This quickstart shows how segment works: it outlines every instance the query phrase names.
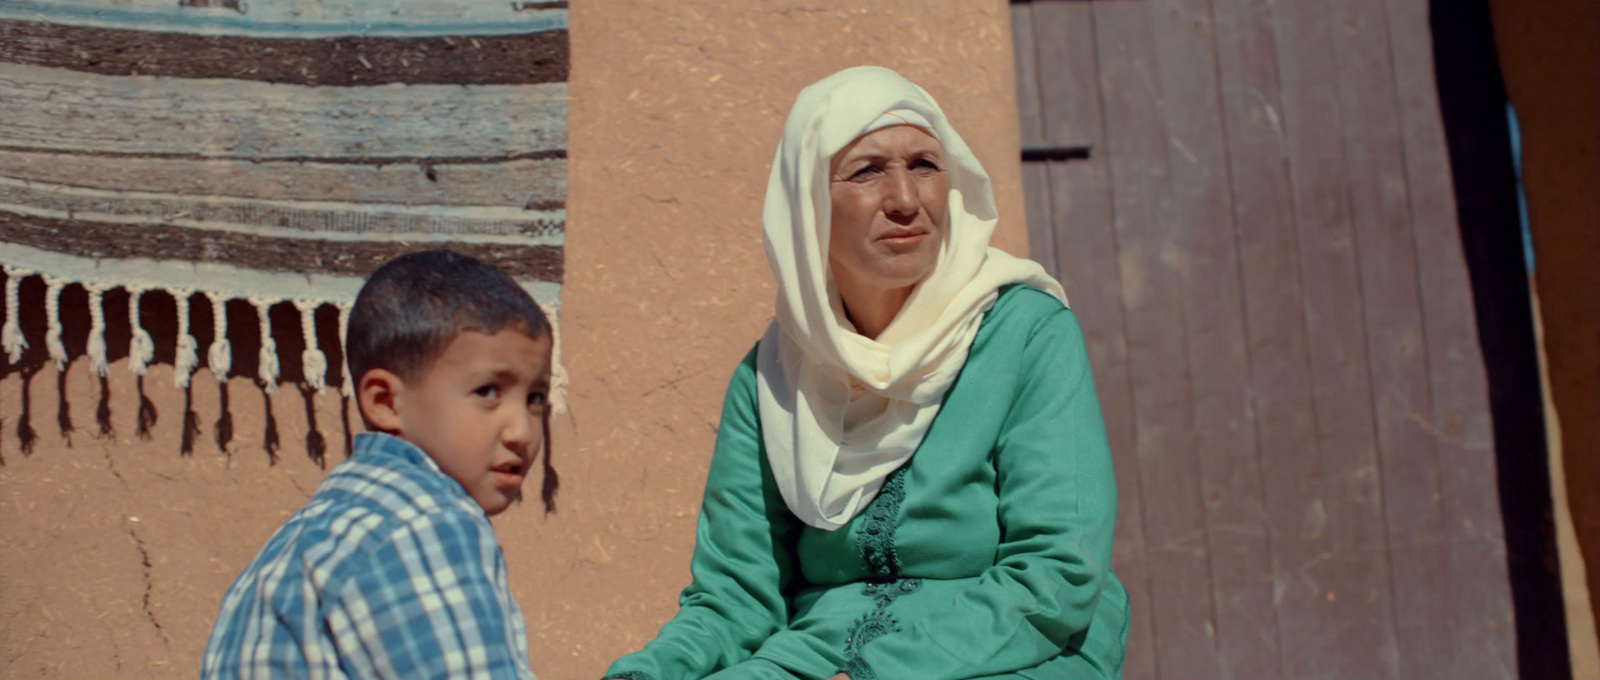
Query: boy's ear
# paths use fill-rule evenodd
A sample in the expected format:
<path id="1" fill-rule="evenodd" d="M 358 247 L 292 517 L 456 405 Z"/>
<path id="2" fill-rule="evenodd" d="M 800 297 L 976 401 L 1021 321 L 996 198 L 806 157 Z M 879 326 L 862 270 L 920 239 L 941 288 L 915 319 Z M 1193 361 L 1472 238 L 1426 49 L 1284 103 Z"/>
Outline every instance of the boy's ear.
<path id="1" fill-rule="evenodd" d="M 403 434 L 403 420 L 400 401 L 404 388 L 404 384 L 397 374 L 387 370 L 374 368 L 365 372 L 358 381 L 357 394 L 358 406 L 362 415 L 371 429 L 392 434 Z"/>

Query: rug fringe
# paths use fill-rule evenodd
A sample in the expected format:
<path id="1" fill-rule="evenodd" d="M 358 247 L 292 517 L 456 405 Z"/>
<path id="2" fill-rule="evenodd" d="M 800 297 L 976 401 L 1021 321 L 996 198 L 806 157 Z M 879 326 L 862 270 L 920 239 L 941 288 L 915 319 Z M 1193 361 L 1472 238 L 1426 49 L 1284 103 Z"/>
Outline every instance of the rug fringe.
<path id="1" fill-rule="evenodd" d="M 47 275 L 43 277 L 47 287 L 46 298 L 47 331 L 45 341 L 48 354 L 58 371 L 64 371 L 67 363 L 67 356 L 64 344 L 62 340 L 62 324 L 59 315 L 60 311 L 59 302 L 60 293 L 67 283 L 65 280 Z"/>
<path id="2" fill-rule="evenodd" d="M 0 345 L 4 350 L 10 364 L 14 365 L 18 363 L 28 345 L 20 327 L 19 289 L 21 280 L 33 274 L 28 270 L 0 265 L 7 277 L 5 287 L 5 313 L 3 325 L 0 329 Z"/>
<path id="3" fill-rule="evenodd" d="M 260 327 L 260 345 L 258 365 L 258 377 L 267 393 L 275 393 L 278 388 L 278 380 L 280 372 L 280 364 L 276 344 L 271 332 L 270 311 L 272 301 L 261 298 L 251 298 L 247 300 L 256 308 Z"/>
<path id="4" fill-rule="evenodd" d="M 177 344 L 174 362 L 174 382 L 176 387 L 185 388 L 189 386 L 192 374 L 198 365 L 198 341 L 190 332 L 190 321 L 189 317 L 190 301 L 193 291 L 185 289 L 174 289 L 171 294 L 175 297 L 178 324 L 177 335 Z"/>
<path id="5" fill-rule="evenodd" d="M 209 369 L 219 382 L 226 382 L 231 369 L 232 359 L 231 345 L 226 334 L 227 318 L 226 301 L 221 294 L 208 292 L 206 294 L 211 304 L 214 330 L 213 340 L 207 352 Z"/>
<path id="6" fill-rule="evenodd" d="M 105 336 L 105 324 L 103 304 L 103 294 L 109 287 L 102 284 L 92 283 L 81 284 L 89 294 L 89 307 L 91 322 L 90 332 L 87 344 L 87 351 L 90 361 L 90 368 L 97 376 L 106 376 L 108 366 Z"/>
<path id="7" fill-rule="evenodd" d="M 339 304 L 339 340 L 341 348 L 347 348 L 348 321 L 352 305 L 348 303 Z M 341 394 L 346 397 L 351 397 L 354 393 L 354 387 L 349 369 L 348 355 L 344 353 L 344 358 L 341 362 Z"/>
<path id="8" fill-rule="evenodd" d="M 21 326 L 20 312 L 21 284 L 24 279 L 38 277 L 45 283 L 46 352 L 58 371 L 65 371 L 71 361 L 62 338 L 64 324 L 60 302 L 63 289 L 74 284 L 83 287 L 88 296 L 90 326 L 86 350 L 92 372 L 104 377 L 109 367 L 104 302 L 105 293 L 120 287 L 128 292 L 129 346 L 129 371 L 143 377 L 156 357 L 156 342 L 144 323 L 141 305 L 145 293 L 164 290 L 174 297 L 177 327 L 173 366 L 175 387 L 187 388 L 200 365 L 199 338 L 192 332 L 191 303 L 195 294 L 203 295 L 212 307 L 213 337 L 205 352 L 206 365 L 217 380 L 226 383 L 233 366 L 233 348 L 228 336 L 228 301 L 238 298 L 227 292 L 134 284 L 116 285 L 57 276 L 2 263 L 0 269 L 6 274 L 4 308 L 0 318 L 0 350 L 14 366 L 30 346 Z M 273 334 L 270 313 L 272 306 L 287 302 L 299 311 L 304 347 L 301 354 L 303 384 L 318 392 L 327 388 L 338 371 L 341 396 L 354 397 L 356 386 L 344 356 L 352 301 L 337 299 L 245 297 L 255 309 L 261 342 L 257 379 L 268 393 L 277 391 L 281 377 L 281 361 Z M 553 414 L 566 413 L 570 378 L 563 364 L 558 304 L 539 303 L 553 329 L 550 406 Z M 316 314 L 323 304 L 332 304 L 338 311 L 338 347 L 341 357 L 337 369 L 330 365 L 329 356 L 320 345 Z"/>
<path id="9" fill-rule="evenodd" d="M 293 303 L 300 313 L 304 349 L 302 353 L 302 373 L 308 386 L 320 393 L 325 388 L 328 368 L 326 357 L 319 347 L 315 322 L 315 312 L 321 303 L 314 300 L 296 299 Z"/>

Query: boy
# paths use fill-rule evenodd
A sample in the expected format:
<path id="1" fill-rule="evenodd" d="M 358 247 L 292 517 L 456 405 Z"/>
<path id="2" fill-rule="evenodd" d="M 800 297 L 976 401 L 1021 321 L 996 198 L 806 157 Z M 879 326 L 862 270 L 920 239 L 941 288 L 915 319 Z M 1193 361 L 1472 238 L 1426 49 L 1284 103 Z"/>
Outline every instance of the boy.
<path id="1" fill-rule="evenodd" d="M 350 314 L 346 345 L 359 411 L 368 431 L 356 437 L 352 456 L 329 474 L 309 503 L 282 526 L 226 594 L 202 661 L 201 677 L 532 678 L 523 617 L 507 585 L 505 561 L 488 519 L 517 501 L 532 460 L 543 444 L 552 342 L 551 329 L 535 302 L 503 272 L 483 262 L 445 250 L 404 255 L 384 265 L 366 281 Z"/>

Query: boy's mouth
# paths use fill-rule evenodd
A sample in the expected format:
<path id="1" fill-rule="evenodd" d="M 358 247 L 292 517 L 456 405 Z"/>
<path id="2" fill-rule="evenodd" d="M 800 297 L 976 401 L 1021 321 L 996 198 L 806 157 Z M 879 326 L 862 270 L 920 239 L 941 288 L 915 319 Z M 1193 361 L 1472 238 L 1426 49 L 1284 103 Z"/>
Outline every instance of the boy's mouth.
<path id="1" fill-rule="evenodd" d="M 519 486 L 523 480 L 525 471 L 522 463 L 518 462 L 510 462 L 497 465 L 491 468 L 491 472 L 494 473 L 497 479 L 502 485 L 511 486 Z"/>

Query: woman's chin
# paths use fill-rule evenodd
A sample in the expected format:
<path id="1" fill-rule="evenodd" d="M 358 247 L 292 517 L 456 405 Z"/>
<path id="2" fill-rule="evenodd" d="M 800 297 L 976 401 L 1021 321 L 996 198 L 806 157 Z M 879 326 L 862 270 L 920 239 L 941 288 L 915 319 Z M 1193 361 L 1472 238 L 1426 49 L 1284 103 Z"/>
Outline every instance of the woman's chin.
<path id="1" fill-rule="evenodd" d="M 915 285 L 925 278 L 932 270 L 936 254 L 927 248 L 918 248 L 905 252 L 881 252 L 871 261 L 864 263 L 869 271 L 867 276 L 861 278 L 871 282 L 877 287 L 885 289 L 895 289 Z"/>
<path id="2" fill-rule="evenodd" d="M 913 287 L 922 282 L 932 270 L 932 264 L 930 260 L 925 262 L 905 263 L 901 266 L 887 267 L 882 273 L 881 280 L 885 289 L 894 290 Z"/>

